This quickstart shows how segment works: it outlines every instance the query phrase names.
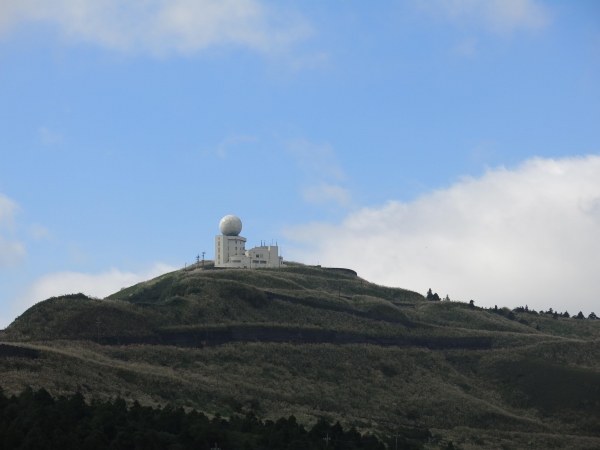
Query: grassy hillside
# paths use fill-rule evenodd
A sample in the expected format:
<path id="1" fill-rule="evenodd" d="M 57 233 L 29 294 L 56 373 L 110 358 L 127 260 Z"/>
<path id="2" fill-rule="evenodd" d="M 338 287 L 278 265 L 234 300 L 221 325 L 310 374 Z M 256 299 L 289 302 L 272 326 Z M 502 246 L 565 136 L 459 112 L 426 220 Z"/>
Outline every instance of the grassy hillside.
<path id="1" fill-rule="evenodd" d="M 429 302 L 416 292 L 376 285 L 351 275 L 322 268 L 294 265 L 281 270 L 180 270 L 125 289 L 102 300 L 76 295 L 50 299 L 33 306 L 0 334 L 2 342 L 40 350 L 39 358 L 0 357 L 1 383 L 6 392 L 17 393 L 26 386 L 46 388 L 53 396 L 81 391 L 88 399 L 121 396 L 151 406 L 170 404 L 226 416 L 254 411 L 262 418 L 275 418 L 292 415 L 309 427 L 321 417 L 389 438 L 397 423 L 410 427 L 427 426 L 435 432 L 429 448 L 445 447 L 451 439 L 459 448 L 600 448 L 600 321 L 553 318 L 549 315 L 486 310 L 455 302 Z M 401 345 L 341 344 L 337 341 L 306 344 L 252 340 L 218 345 L 199 341 L 195 347 L 168 345 L 101 345 L 111 338 L 151 337 L 154 344 L 168 334 L 209 336 L 217 330 L 246 330 L 251 327 L 272 333 L 281 330 L 300 334 L 315 330 L 335 336 L 360 336 L 375 342 L 405 342 Z M 428 342 L 462 342 L 466 339 L 488 339 L 492 348 L 482 349 L 428 347 Z"/>

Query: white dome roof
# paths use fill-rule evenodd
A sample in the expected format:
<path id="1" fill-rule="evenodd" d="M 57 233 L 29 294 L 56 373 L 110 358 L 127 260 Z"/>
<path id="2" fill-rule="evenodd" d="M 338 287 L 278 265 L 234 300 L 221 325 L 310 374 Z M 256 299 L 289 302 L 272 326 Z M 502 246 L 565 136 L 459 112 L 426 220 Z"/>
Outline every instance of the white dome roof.
<path id="1" fill-rule="evenodd" d="M 237 216 L 233 215 L 227 215 L 221 219 L 219 224 L 219 228 L 222 234 L 228 236 L 238 236 L 242 229 L 242 222 Z"/>

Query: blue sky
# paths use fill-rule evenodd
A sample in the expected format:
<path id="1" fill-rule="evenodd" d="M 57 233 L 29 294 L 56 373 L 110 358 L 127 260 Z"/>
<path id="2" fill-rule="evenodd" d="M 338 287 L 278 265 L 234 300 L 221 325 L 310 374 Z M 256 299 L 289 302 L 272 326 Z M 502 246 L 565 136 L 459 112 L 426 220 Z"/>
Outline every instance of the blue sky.
<path id="1" fill-rule="evenodd" d="M 0 7 L 0 326 L 5 326 L 28 306 L 49 296 L 80 290 L 98 296 L 185 263 L 204 250 L 211 259 L 218 222 L 225 213 L 241 216 L 250 246 L 271 238 L 281 243 L 284 256 L 304 262 L 353 267 L 370 280 L 425 292 L 429 286 L 443 295 L 482 304 L 592 311 L 600 283 L 593 278 L 600 268 L 600 170 L 600 5 L 594 1 L 573 2 L 445 0 L 393 2 L 288 2 L 188 0 L 123 1 L 59 0 L 48 6 L 43 0 L 8 1 Z"/>

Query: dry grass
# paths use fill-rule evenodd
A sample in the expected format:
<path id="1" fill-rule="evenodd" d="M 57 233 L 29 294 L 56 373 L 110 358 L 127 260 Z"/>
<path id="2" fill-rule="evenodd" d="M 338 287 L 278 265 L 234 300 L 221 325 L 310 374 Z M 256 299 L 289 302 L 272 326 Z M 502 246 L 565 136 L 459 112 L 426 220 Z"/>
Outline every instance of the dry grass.
<path id="1" fill-rule="evenodd" d="M 118 292 L 107 300 L 81 299 L 52 299 L 35 306 L 13 323 L 0 339 L 42 350 L 40 360 L 0 359 L 0 377 L 3 389 L 14 394 L 26 386 L 47 388 L 54 396 L 79 390 L 88 398 L 122 397 L 150 405 L 171 403 L 213 414 L 243 413 L 253 408 L 263 417 L 276 418 L 292 414 L 309 426 L 321 416 L 382 434 L 390 433 L 389 421 L 414 426 L 420 423 L 435 428 L 443 442 L 452 440 L 463 448 L 556 448 L 572 443 L 571 448 L 598 448 L 599 433 L 600 413 L 596 405 L 581 403 L 588 392 L 572 385 L 563 396 L 556 384 L 574 377 L 577 385 L 600 382 L 600 322 L 554 319 L 544 315 L 516 314 L 516 320 L 456 302 L 427 302 L 417 293 L 374 285 L 348 275 L 297 265 L 284 270 L 178 271 Z M 492 350 L 430 350 L 422 348 L 387 348 L 365 345 L 235 343 L 204 349 L 161 346 L 108 347 L 94 344 L 97 317 L 102 318 L 101 335 L 148 335 L 160 330 L 186 330 L 237 325 L 336 330 L 375 336 L 419 338 L 492 337 L 494 344 Z M 343 308 L 411 321 L 412 327 L 349 313 Z M 263 291 L 275 292 L 306 302 L 302 304 L 267 298 Z M 399 307 L 393 303 L 411 303 L 415 307 Z M 518 323 L 524 317 L 530 324 Z"/>

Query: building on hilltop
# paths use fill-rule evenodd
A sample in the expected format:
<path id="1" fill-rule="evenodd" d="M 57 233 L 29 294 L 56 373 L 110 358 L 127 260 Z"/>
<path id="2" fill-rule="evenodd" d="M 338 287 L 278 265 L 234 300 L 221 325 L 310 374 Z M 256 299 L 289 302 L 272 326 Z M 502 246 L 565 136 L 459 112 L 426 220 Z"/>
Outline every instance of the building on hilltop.
<path id="1" fill-rule="evenodd" d="M 215 267 L 228 268 L 279 268 L 284 267 L 283 261 L 283 257 L 278 255 L 278 245 L 263 245 L 247 250 L 245 248 L 246 242 L 246 238 L 239 236 L 242 229 L 242 222 L 237 216 L 231 215 L 227 215 L 220 220 L 219 227 L 222 234 L 215 236 Z"/>

